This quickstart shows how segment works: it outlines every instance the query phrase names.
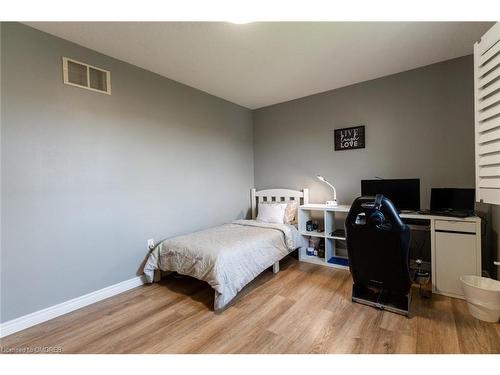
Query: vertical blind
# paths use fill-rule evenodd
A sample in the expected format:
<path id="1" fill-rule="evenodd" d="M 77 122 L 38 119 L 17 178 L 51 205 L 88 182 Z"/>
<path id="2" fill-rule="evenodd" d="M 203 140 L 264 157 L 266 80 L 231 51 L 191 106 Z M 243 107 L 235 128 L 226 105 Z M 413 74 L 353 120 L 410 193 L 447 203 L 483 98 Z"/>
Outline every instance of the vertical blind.
<path id="1" fill-rule="evenodd" d="M 496 23 L 474 46 L 474 75 L 475 97 L 475 123 L 476 185 L 476 200 L 493 204 L 500 204 L 500 23 Z"/>

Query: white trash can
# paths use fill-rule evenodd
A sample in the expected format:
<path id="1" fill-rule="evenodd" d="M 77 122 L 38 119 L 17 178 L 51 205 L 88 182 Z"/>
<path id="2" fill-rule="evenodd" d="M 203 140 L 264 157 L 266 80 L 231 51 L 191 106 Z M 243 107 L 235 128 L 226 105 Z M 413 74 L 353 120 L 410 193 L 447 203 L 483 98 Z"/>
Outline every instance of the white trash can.
<path id="1" fill-rule="evenodd" d="M 468 305 L 469 313 L 478 319 L 488 322 L 498 322 L 500 318 L 500 281 L 478 276 L 469 275 L 465 275 L 460 277 L 464 294 Z"/>

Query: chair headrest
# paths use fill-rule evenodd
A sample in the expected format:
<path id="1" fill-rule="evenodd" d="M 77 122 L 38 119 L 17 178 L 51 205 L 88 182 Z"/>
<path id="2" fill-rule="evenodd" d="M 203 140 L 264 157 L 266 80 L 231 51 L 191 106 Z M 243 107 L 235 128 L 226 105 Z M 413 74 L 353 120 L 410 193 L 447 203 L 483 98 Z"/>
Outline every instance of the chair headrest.
<path id="1" fill-rule="evenodd" d="M 374 196 L 362 196 L 357 198 L 353 203 L 345 222 L 353 226 L 376 226 L 380 229 L 388 230 L 399 229 L 406 226 L 402 221 L 393 203 L 386 197 L 381 194 Z"/>

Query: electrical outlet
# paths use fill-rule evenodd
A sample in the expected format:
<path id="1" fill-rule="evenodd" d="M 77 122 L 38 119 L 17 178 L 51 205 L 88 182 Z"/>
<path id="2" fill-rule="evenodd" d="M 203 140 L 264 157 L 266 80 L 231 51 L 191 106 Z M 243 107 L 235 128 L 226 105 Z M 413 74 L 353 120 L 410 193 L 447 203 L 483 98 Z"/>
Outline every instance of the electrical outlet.
<path id="1" fill-rule="evenodd" d="M 154 239 L 148 239 L 147 241 L 147 245 L 149 249 L 153 249 L 155 247 L 155 243 Z"/>

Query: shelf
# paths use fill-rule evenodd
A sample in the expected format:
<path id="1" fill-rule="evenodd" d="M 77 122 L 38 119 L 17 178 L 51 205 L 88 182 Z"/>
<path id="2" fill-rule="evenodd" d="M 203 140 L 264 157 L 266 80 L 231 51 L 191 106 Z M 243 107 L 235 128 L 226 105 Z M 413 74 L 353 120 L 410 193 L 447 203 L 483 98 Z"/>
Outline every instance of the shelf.
<path id="1" fill-rule="evenodd" d="M 346 239 L 346 233 L 344 229 L 337 229 L 332 233 L 330 237 L 337 240 L 341 240 L 345 241 Z"/>
<path id="2" fill-rule="evenodd" d="M 345 241 L 346 239 L 346 237 L 334 236 L 327 236 L 327 238 L 338 240 L 340 240 Z"/>
<path id="3" fill-rule="evenodd" d="M 302 255 L 301 261 L 317 264 L 324 265 L 326 264 L 326 260 L 317 256 L 311 255 L 313 256 L 306 255 Z"/>
<path id="4" fill-rule="evenodd" d="M 326 211 L 339 212 L 345 212 L 345 213 L 349 212 L 350 208 L 350 206 L 346 205 L 330 206 L 326 206 L 325 204 L 306 204 L 308 205 L 303 205 L 299 207 L 299 209 L 306 210 Z"/>
<path id="5" fill-rule="evenodd" d="M 342 241 L 346 241 L 346 238 L 344 237 L 330 236 L 328 235 L 324 237 L 327 239 L 338 240 Z"/>
<path id="6" fill-rule="evenodd" d="M 325 234 L 324 232 L 310 231 L 300 231 L 301 235 L 309 236 L 314 237 L 316 237 L 325 238 Z"/>
<path id="7" fill-rule="evenodd" d="M 349 269 L 348 265 L 344 265 L 337 263 L 328 262 L 323 258 L 321 258 L 317 256 L 310 256 L 303 254 L 302 253 L 300 260 L 302 262 L 316 264 L 326 266 L 333 268 L 345 269 Z"/>

